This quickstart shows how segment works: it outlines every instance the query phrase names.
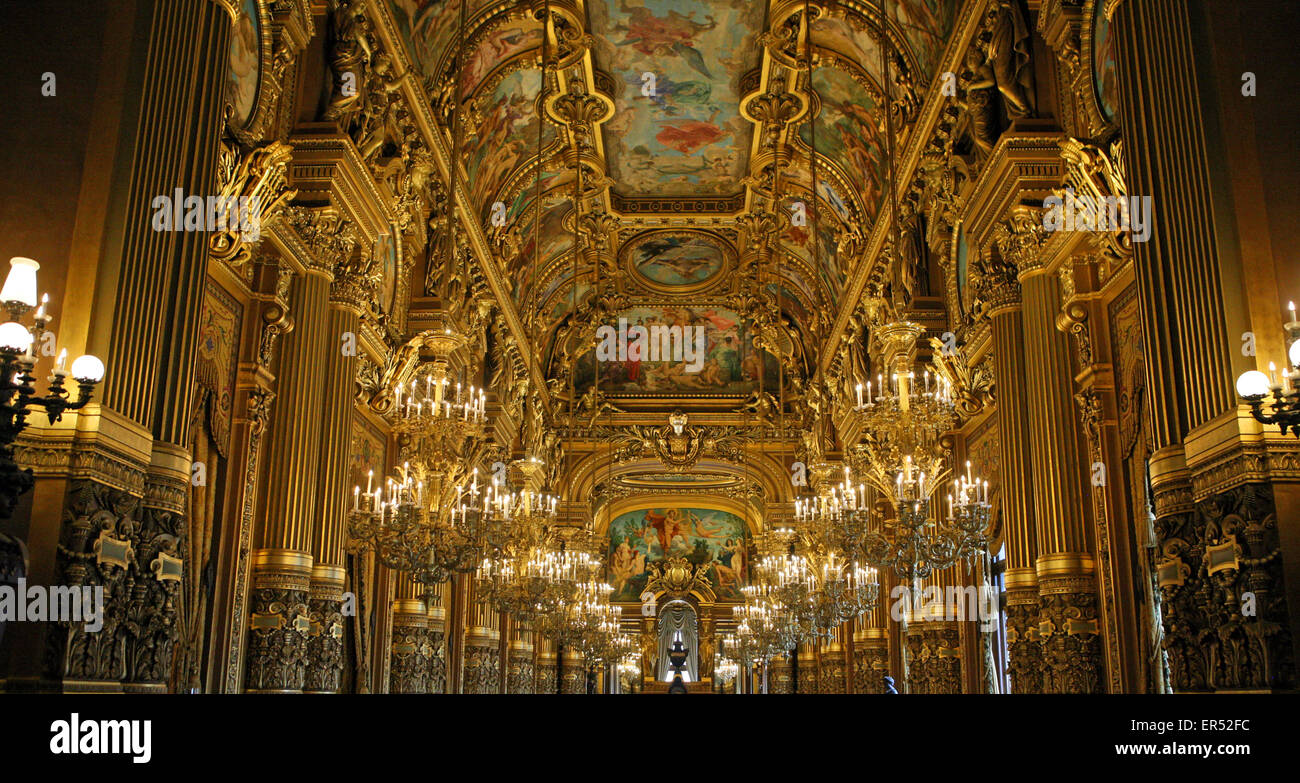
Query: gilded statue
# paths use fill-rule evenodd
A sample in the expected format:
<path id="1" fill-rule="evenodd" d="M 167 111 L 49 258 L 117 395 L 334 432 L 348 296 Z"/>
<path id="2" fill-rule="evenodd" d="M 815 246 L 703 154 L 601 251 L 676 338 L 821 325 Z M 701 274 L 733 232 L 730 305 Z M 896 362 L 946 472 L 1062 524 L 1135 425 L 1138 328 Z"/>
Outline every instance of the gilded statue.
<path id="1" fill-rule="evenodd" d="M 996 0 L 994 9 L 990 10 L 990 16 L 997 15 L 992 27 L 992 37 L 987 46 L 988 61 L 992 67 L 997 87 L 1009 117 L 1028 117 L 1034 114 L 1035 81 L 1031 61 L 1031 49 L 1030 32 L 1018 0 Z"/>

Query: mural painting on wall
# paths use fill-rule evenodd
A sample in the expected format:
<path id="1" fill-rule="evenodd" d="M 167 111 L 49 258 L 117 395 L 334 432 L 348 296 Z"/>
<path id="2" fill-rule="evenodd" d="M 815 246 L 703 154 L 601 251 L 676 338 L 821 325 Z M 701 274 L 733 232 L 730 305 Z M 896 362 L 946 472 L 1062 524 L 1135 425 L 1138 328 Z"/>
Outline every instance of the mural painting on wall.
<path id="1" fill-rule="evenodd" d="M 643 326 L 653 336 L 657 327 L 679 327 L 684 337 L 682 358 L 652 361 L 644 359 L 620 358 L 597 362 L 595 352 L 585 353 L 577 364 L 575 383 L 578 389 L 584 391 L 593 383 L 598 367 L 600 374 L 599 388 L 602 392 L 618 394 L 656 393 L 697 393 L 727 395 L 747 394 L 758 387 L 760 373 L 765 388 L 774 389 L 779 384 L 776 362 L 770 355 L 754 348 L 752 335 L 745 330 L 739 316 L 729 309 L 674 306 L 634 307 L 621 313 L 620 318 L 630 331 L 635 326 Z M 684 339 L 688 335 L 703 335 L 702 341 Z M 702 355 L 694 355 L 697 344 L 703 347 Z M 686 350 L 693 351 L 688 358 Z"/>
<path id="2" fill-rule="evenodd" d="M 614 589 L 610 600 L 617 602 L 638 602 L 648 580 L 647 564 L 681 556 L 695 565 L 708 564 L 706 574 L 718 600 L 743 601 L 742 587 L 748 583 L 747 527 L 740 517 L 722 510 L 688 508 L 651 508 L 621 514 L 611 522 L 609 530 L 609 580 Z"/>
<path id="3" fill-rule="evenodd" d="M 592 31 L 596 36 L 596 60 L 600 68 L 615 75 L 616 114 L 604 127 L 610 175 L 630 192 L 668 196 L 729 194 L 738 191 L 745 172 L 752 125 L 740 116 L 738 86 L 741 77 L 759 64 L 756 36 L 762 31 L 765 4 L 739 0 L 696 3 L 691 9 L 673 0 L 596 0 L 589 5 Z M 647 89 L 646 73 L 654 76 L 653 90 Z"/>
<path id="4" fill-rule="evenodd" d="M 1097 0 L 1094 10 L 1093 33 L 1093 49 L 1092 53 L 1094 82 L 1097 88 L 1098 104 L 1105 119 L 1114 123 L 1118 109 L 1118 93 L 1116 53 L 1114 36 L 1110 35 L 1109 24 L 1104 12 L 1104 2 Z"/>
<path id="5" fill-rule="evenodd" d="M 373 470 L 377 478 L 386 475 L 386 443 L 381 433 L 359 420 L 353 423 L 348 471 L 349 487 L 360 487 L 364 492 L 369 471 Z"/>
<path id="6" fill-rule="evenodd" d="M 209 409 L 209 429 L 223 455 L 228 444 L 234 391 L 236 357 L 241 310 L 239 303 L 215 283 L 209 281 L 205 288 L 204 306 L 200 320 L 197 363 L 198 383 L 210 392 L 212 397 Z"/>
<path id="7" fill-rule="evenodd" d="M 246 125 L 252 114 L 255 106 L 260 78 L 260 23 L 257 0 L 243 0 L 240 11 L 240 15 L 231 32 L 226 91 L 227 99 L 234 108 L 234 123 L 237 127 Z"/>
<path id="8" fill-rule="evenodd" d="M 664 286 L 693 286 L 709 280 L 724 268 L 726 257 L 726 252 L 721 242 L 701 234 L 667 232 L 654 234 L 636 241 L 626 252 L 631 268 L 648 281 Z"/>

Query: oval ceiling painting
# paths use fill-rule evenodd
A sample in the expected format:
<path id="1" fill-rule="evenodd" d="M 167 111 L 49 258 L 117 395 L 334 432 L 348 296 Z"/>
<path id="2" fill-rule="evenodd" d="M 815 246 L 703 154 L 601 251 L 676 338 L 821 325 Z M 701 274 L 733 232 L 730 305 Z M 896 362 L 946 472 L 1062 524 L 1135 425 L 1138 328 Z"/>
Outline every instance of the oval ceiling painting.
<path id="1" fill-rule="evenodd" d="M 661 231 L 642 235 L 631 240 L 624 246 L 623 255 L 628 268 L 652 287 L 672 293 L 695 291 L 712 284 L 726 266 L 729 255 L 728 246 L 721 240 L 705 233 Z"/>

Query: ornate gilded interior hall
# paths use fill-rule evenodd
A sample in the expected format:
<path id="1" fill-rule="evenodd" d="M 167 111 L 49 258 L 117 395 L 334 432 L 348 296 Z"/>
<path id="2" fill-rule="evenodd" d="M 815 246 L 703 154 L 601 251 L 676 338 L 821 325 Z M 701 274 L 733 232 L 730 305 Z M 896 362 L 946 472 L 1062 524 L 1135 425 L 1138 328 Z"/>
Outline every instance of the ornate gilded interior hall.
<path id="1" fill-rule="evenodd" d="M 0 459 L 0 690 L 6 693 L 329 694 L 1199 694 L 1294 692 L 1300 628 L 1300 285 L 1300 149 L 1297 145 L 1300 3 L 1241 0 L 47 0 L 6 4 L 0 182 Z"/>

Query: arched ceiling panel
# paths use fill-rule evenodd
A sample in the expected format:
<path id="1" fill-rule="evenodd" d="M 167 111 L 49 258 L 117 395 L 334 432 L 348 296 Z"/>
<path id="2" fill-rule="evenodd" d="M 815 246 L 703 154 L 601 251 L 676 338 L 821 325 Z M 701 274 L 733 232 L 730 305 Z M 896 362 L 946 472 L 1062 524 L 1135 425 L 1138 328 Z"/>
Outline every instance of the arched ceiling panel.
<path id="1" fill-rule="evenodd" d="M 615 180 L 614 191 L 624 195 L 681 196 L 726 195 L 738 192 L 748 166 L 748 153 L 753 126 L 739 113 L 739 85 L 744 74 L 760 65 L 761 51 L 756 39 L 762 31 L 766 4 L 743 0 L 709 0 L 684 3 L 677 0 L 592 0 L 589 6 L 591 30 L 595 37 L 595 65 L 614 76 L 615 117 L 604 126 L 604 142 L 609 174 Z"/>

